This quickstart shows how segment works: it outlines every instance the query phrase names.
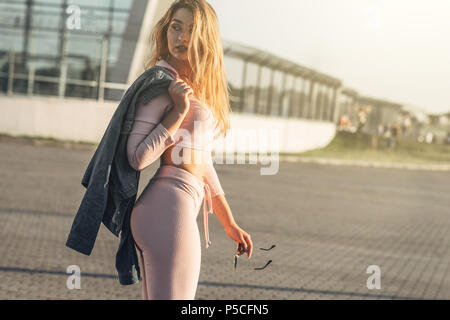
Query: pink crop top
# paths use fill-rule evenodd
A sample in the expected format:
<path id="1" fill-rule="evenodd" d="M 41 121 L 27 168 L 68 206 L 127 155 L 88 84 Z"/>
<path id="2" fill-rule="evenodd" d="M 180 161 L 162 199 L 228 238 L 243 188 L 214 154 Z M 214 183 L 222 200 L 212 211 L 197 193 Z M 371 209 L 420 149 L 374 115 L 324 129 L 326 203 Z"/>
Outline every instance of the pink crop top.
<path id="1" fill-rule="evenodd" d="M 191 95 L 190 100 L 190 107 L 178 130 L 172 136 L 163 125 L 161 121 L 164 116 L 172 107 L 172 100 L 167 92 L 155 98 L 145 105 L 138 99 L 137 99 L 135 120 L 127 142 L 127 154 L 130 165 L 136 170 L 142 170 L 158 159 L 166 149 L 175 144 L 183 147 L 202 150 L 211 152 L 205 165 L 204 182 L 208 185 L 212 197 L 221 194 L 225 194 L 218 177 L 212 162 L 211 148 L 214 140 L 214 136 L 215 120 L 211 110 L 197 99 Z M 175 69 L 163 60 L 159 60 L 156 65 L 162 66 L 166 68 L 177 78 L 179 78 L 178 74 Z"/>

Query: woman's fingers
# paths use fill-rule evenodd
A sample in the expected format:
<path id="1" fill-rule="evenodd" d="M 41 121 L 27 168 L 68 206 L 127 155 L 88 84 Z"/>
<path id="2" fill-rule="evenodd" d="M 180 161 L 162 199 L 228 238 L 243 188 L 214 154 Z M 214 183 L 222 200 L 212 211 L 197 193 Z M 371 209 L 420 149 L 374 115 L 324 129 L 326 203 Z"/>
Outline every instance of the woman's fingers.
<path id="1" fill-rule="evenodd" d="M 245 252 L 247 252 L 248 258 L 250 258 L 253 250 L 253 246 L 250 235 L 248 233 L 244 232 L 241 235 L 240 239 L 240 243 L 242 243 L 244 251 Z"/>
<path id="2" fill-rule="evenodd" d="M 248 258 L 250 258 L 252 254 L 253 248 L 253 244 L 250 235 L 238 226 L 234 226 L 232 227 L 225 227 L 225 230 L 228 236 L 234 241 L 238 244 L 237 252 L 239 253 L 239 256 L 247 252 Z"/>
<path id="3" fill-rule="evenodd" d="M 187 83 L 180 79 L 175 79 L 177 80 L 173 80 L 170 85 L 171 88 L 176 90 L 178 91 L 187 90 L 191 89 L 189 85 Z"/>
<path id="4" fill-rule="evenodd" d="M 194 94 L 193 93 L 193 91 L 191 87 L 185 83 L 183 82 L 184 83 L 180 83 L 178 88 L 177 88 L 181 94 L 186 95 Z"/>
<path id="5" fill-rule="evenodd" d="M 172 84 L 176 85 L 189 87 L 189 86 L 186 82 L 181 79 L 179 79 L 172 81 Z"/>
<path id="6" fill-rule="evenodd" d="M 253 250 L 253 246 L 250 235 L 248 234 L 246 234 L 244 235 L 246 243 L 246 247 L 248 258 L 250 258 Z"/>
<path id="7" fill-rule="evenodd" d="M 169 87 L 169 93 L 176 103 L 183 103 L 188 104 L 189 102 L 189 97 L 194 94 L 194 93 L 191 87 L 184 81 L 180 79 L 177 79 L 172 81 Z"/>

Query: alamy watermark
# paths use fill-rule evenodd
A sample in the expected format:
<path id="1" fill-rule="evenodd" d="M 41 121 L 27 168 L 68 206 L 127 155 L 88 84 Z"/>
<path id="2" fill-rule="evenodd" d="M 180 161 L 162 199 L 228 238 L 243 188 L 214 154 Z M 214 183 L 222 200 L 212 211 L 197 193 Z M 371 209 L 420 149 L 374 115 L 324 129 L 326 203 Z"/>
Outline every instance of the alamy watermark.
<path id="1" fill-rule="evenodd" d="M 371 290 L 374 289 L 381 289 L 381 270 L 379 266 L 377 265 L 371 265 L 367 267 L 366 273 L 371 274 L 373 274 L 367 278 L 366 284 L 367 288 Z"/>
<path id="2" fill-rule="evenodd" d="M 215 154 L 214 158 L 214 162 L 218 164 L 246 164 L 246 154 L 248 154 L 248 164 L 255 164 L 259 163 L 269 167 L 260 167 L 261 175 L 274 175 L 279 171 L 280 130 L 277 128 L 250 128 L 248 129 L 236 129 L 228 130 L 227 135 L 224 139 L 220 139 L 215 145 L 214 150 Z M 204 124 L 200 121 L 194 121 L 194 129 L 192 133 L 187 129 L 183 128 L 179 128 L 174 135 L 176 141 L 188 141 L 193 144 L 203 146 L 205 142 L 213 140 L 212 137 L 204 134 L 195 134 L 195 132 L 205 132 L 200 129 Z M 184 148 L 183 144 L 178 144 L 172 149 L 171 158 L 174 164 L 189 163 L 202 163 L 203 160 L 196 151 L 192 160 L 190 148 Z"/>
<path id="3" fill-rule="evenodd" d="M 68 16 L 66 20 L 66 26 L 68 30 L 80 30 L 81 28 L 81 10 L 79 6 L 77 5 L 70 5 L 66 8 L 66 12 Z"/>
<path id="4" fill-rule="evenodd" d="M 77 265 L 71 265 L 67 267 L 66 272 L 68 274 L 72 274 L 67 278 L 66 282 L 66 285 L 69 290 L 78 289 L 82 288 L 81 287 L 81 276 L 80 267 Z"/>

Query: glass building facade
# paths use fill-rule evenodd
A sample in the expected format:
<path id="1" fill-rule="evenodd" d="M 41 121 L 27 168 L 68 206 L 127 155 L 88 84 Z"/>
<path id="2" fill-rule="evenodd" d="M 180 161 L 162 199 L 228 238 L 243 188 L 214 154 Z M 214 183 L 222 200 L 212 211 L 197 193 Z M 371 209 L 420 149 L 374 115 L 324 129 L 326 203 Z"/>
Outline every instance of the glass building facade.
<path id="1" fill-rule="evenodd" d="M 145 0 L 0 0 L 0 93 L 11 95 L 48 96 L 83 98 L 100 100 L 120 100 L 130 80 L 140 67 L 146 47 L 138 46 L 138 42 L 143 40 L 154 19 L 166 11 L 171 1 Z M 347 116 L 354 124 L 357 120 L 354 106 L 361 105 L 357 94 L 346 91 L 341 95 L 339 88 L 343 85 L 340 80 L 264 51 L 233 42 L 224 41 L 224 53 L 228 80 L 231 91 L 230 103 L 234 112 L 303 119 L 337 123 L 341 116 Z M 373 103 L 374 98 L 367 104 L 374 108 L 387 108 L 386 117 L 390 119 L 399 113 L 398 108 L 388 108 L 386 103 Z M 372 111 L 368 117 L 378 114 Z"/>
<path id="2" fill-rule="evenodd" d="M 124 92 L 132 60 L 148 1 L 136 0 L 0 0 L 0 90 L 4 93 L 57 96 L 64 97 L 79 97 L 95 99 L 119 100 Z M 12 76 L 14 81 L 8 81 Z"/>

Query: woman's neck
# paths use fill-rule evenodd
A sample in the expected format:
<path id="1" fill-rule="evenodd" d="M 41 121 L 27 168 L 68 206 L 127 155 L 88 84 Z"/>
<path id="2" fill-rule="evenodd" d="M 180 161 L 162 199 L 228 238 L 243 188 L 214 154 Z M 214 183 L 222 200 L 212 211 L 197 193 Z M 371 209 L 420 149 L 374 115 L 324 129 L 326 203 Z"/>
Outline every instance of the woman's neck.
<path id="1" fill-rule="evenodd" d="M 166 62 L 170 64 L 177 72 L 180 77 L 184 79 L 188 77 L 189 71 L 189 67 L 187 63 L 183 61 L 174 58 L 171 56 L 169 56 L 166 58 Z"/>

